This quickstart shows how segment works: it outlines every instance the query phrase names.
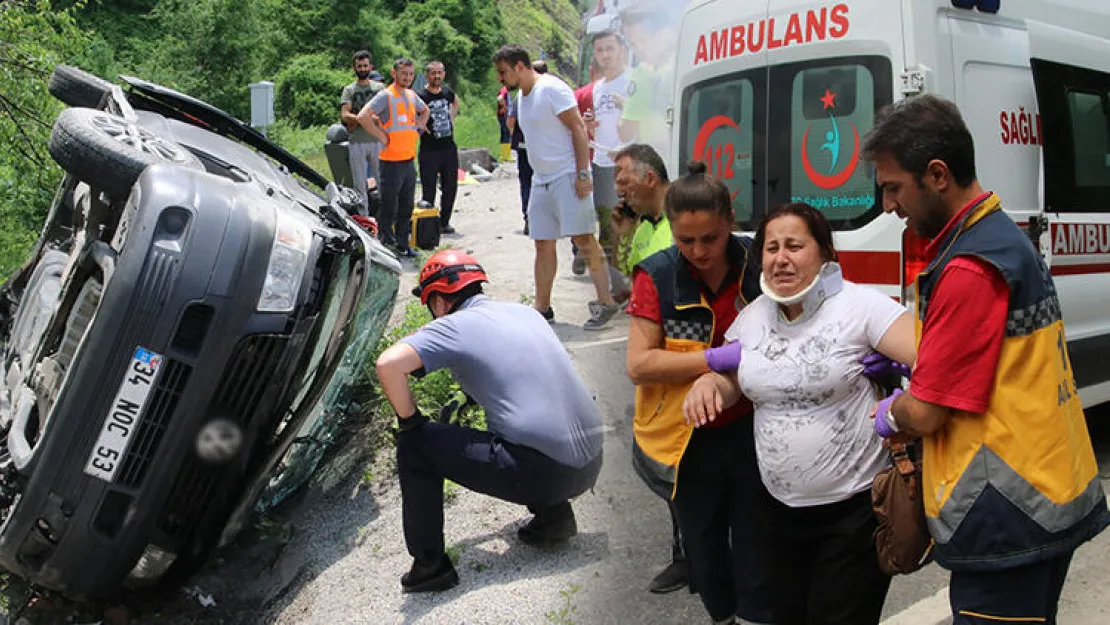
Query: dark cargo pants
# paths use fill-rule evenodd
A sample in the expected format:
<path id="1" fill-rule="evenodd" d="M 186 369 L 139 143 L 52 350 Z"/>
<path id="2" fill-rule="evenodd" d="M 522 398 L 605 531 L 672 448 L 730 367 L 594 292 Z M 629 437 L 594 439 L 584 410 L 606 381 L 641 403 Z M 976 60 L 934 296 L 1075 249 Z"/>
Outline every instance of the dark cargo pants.
<path id="1" fill-rule="evenodd" d="M 593 487 L 600 471 L 602 460 L 601 455 L 581 469 L 566 466 L 531 448 L 507 442 L 491 433 L 453 425 L 431 422 L 398 436 L 397 445 L 398 470 L 402 495 L 402 510 L 405 541 L 410 555 L 420 559 L 437 559 L 445 552 L 443 496 L 444 479 L 449 479 L 464 487 L 502 500 L 527 506 L 534 513 L 561 504 Z"/>

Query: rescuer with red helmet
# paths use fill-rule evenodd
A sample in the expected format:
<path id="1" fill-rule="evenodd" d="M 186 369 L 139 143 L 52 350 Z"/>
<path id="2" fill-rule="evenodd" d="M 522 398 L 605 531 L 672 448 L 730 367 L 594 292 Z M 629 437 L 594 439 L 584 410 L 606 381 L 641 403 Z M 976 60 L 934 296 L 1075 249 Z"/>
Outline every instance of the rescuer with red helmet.
<path id="1" fill-rule="evenodd" d="M 481 285 L 489 279 L 478 261 L 463 251 L 449 249 L 435 253 L 422 268 L 414 294 L 430 309 L 434 320 L 386 350 L 377 360 L 377 372 L 384 394 L 398 415 L 397 460 L 402 497 L 402 518 L 406 545 L 415 562 L 401 580 L 403 592 L 442 591 L 458 583 L 458 575 L 444 549 L 443 479 L 497 498 L 527 506 L 534 517 L 517 531 L 521 541 L 531 545 L 546 545 L 566 541 L 578 532 L 570 500 L 590 489 L 596 481 L 602 463 L 602 429 L 599 409 L 555 333 L 540 313 L 524 304 L 497 302 L 483 294 Z M 406 376 L 447 368 L 466 394 L 485 409 L 487 431 L 427 419 L 415 404 Z"/>

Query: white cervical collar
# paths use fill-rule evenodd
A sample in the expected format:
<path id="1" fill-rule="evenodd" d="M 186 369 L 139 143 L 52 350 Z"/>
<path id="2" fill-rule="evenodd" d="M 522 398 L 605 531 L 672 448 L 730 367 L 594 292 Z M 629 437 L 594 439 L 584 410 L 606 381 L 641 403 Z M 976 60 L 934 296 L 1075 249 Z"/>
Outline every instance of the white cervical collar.
<path id="1" fill-rule="evenodd" d="M 763 294 L 773 301 L 780 305 L 779 311 L 781 318 L 789 323 L 797 323 L 809 318 L 822 304 L 826 299 L 840 292 L 843 287 L 843 278 L 839 264 L 835 262 L 827 262 L 822 267 L 811 283 L 799 292 L 789 296 L 780 296 L 774 293 L 761 271 L 760 278 L 760 284 Z M 803 313 L 793 321 L 787 320 L 781 307 L 799 304 L 803 304 Z"/>

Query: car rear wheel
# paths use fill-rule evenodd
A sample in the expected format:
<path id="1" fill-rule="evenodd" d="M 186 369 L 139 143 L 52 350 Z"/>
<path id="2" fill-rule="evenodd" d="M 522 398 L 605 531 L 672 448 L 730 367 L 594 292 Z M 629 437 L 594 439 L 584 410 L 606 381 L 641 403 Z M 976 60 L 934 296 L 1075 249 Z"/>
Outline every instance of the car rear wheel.
<path id="1" fill-rule="evenodd" d="M 48 89 L 49 93 L 59 100 L 70 106 L 94 108 L 98 107 L 104 97 L 111 89 L 113 85 L 109 82 L 81 69 L 66 65 L 57 65 L 54 70 L 49 80 Z"/>
<path id="2" fill-rule="evenodd" d="M 64 170 L 93 187 L 102 190 L 110 197 L 121 199 L 128 197 L 132 186 L 147 167 L 156 164 L 170 164 L 201 170 L 203 166 L 196 156 L 179 144 L 161 137 L 131 121 L 104 111 L 86 108 L 71 108 L 62 111 L 54 125 L 48 146 L 51 156 Z"/>

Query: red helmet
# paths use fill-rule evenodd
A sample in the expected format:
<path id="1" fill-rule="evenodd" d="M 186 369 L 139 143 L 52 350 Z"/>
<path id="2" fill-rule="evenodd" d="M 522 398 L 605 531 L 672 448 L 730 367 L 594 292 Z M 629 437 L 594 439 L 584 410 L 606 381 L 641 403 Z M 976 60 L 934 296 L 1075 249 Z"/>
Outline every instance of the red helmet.
<path id="1" fill-rule="evenodd" d="M 418 286 L 412 290 L 414 296 L 420 297 L 422 304 L 427 304 L 428 299 L 432 293 L 448 294 L 457 292 L 471 284 L 479 282 L 488 282 L 488 278 L 483 269 L 472 256 L 459 249 L 446 249 L 433 254 L 421 269 Z"/>

